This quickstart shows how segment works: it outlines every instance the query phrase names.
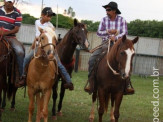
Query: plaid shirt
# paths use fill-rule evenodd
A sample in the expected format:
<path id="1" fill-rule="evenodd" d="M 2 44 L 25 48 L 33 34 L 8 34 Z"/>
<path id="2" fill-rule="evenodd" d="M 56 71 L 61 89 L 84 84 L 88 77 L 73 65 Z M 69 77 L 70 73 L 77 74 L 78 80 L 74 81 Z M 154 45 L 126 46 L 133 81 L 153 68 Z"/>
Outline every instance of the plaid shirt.
<path id="1" fill-rule="evenodd" d="M 111 30 L 114 29 L 118 30 L 119 34 L 116 36 L 116 40 L 117 39 L 123 36 L 123 35 L 127 35 L 128 33 L 127 29 L 127 25 L 126 20 L 122 17 L 120 16 L 116 16 L 115 20 L 113 21 L 112 22 L 108 16 L 104 17 L 101 21 L 97 32 L 97 34 L 100 38 L 101 36 L 104 42 L 106 40 L 110 37 L 114 35 L 112 35 L 107 33 L 107 30 Z"/>

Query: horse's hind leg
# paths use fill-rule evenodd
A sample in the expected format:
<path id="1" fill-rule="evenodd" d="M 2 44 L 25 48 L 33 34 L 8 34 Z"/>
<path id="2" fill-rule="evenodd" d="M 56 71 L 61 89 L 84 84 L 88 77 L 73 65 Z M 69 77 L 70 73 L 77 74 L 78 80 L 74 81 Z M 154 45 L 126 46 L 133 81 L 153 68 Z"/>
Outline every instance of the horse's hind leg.
<path id="1" fill-rule="evenodd" d="M 123 93 L 117 93 L 115 96 L 115 111 L 114 112 L 115 122 L 118 122 L 119 116 L 120 115 L 119 112 L 120 107 L 123 96 Z"/>
<path id="2" fill-rule="evenodd" d="M 32 122 L 32 117 L 34 109 L 34 92 L 32 88 L 28 87 L 28 91 L 29 101 L 29 113 L 28 122 Z"/>
<path id="3" fill-rule="evenodd" d="M 53 101 L 52 114 L 52 119 L 56 120 L 57 119 L 56 116 L 56 105 L 57 95 L 58 97 L 57 91 L 58 81 L 56 81 L 53 87 L 53 94 L 52 95 Z"/>
<path id="4" fill-rule="evenodd" d="M 89 118 L 89 122 L 93 122 L 94 120 L 94 115 L 95 109 L 94 111 L 95 106 L 94 108 L 97 96 L 97 91 L 95 91 L 94 93 L 93 91 L 92 100 L 92 105 L 90 114 Z"/>
<path id="5" fill-rule="evenodd" d="M 62 80 L 60 92 L 60 97 L 58 107 L 58 114 L 56 115 L 62 116 L 62 111 L 61 113 L 63 99 L 64 98 L 65 90 L 63 81 Z"/>
<path id="6" fill-rule="evenodd" d="M 103 91 L 100 87 L 98 90 L 99 101 L 99 105 L 100 104 L 98 112 L 99 116 L 99 122 L 102 122 L 102 117 L 104 113 L 105 102 L 105 98 L 104 97 L 105 94 L 104 89 Z"/>

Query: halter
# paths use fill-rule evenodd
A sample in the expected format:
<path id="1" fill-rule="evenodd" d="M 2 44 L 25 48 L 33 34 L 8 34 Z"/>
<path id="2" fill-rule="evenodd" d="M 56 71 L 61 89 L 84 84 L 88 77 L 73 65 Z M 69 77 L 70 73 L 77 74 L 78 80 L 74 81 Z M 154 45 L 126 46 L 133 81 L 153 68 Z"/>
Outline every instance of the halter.
<path id="1" fill-rule="evenodd" d="M 108 56 L 107 54 L 107 64 L 109 68 L 110 68 L 114 75 L 121 75 L 113 69 L 110 65 L 108 60 Z M 109 39 L 108 49 L 107 53 L 108 55 L 109 54 L 110 47 L 110 43 L 111 39 Z"/>

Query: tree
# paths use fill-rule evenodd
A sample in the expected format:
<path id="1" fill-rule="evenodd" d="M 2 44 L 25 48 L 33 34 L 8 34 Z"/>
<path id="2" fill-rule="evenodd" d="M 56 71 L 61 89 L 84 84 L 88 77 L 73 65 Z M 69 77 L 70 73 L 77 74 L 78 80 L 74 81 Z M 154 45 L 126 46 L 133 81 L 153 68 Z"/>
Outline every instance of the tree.
<path id="1" fill-rule="evenodd" d="M 22 14 L 23 19 L 22 22 L 24 24 L 30 24 L 34 25 L 36 20 L 38 19 L 34 17 L 29 15 L 30 14 Z"/>
<path id="2" fill-rule="evenodd" d="M 72 7 L 70 6 L 67 11 L 67 15 L 69 15 L 71 17 L 75 17 L 75 12 L 74 12 Z"/>

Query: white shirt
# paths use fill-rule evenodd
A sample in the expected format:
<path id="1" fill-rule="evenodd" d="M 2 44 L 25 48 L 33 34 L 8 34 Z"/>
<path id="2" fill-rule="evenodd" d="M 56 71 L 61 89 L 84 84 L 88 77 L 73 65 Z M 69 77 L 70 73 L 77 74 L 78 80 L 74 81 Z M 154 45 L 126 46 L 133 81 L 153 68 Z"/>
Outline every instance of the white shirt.
<path id="1" fill-rule="evenodd" d="M 35 23 L 36 34 L 36 38 L 38 38 L 40 36 L 40 32 L 38 28 L 39 27 L 43 29 L 46 27 L 49 27 L 54 28 L 54 27 L 51 22 L 47 22 L 43 24 L 39 21 L 42 19 L 38 19 L 40 20 L 36 20 Z"/>

